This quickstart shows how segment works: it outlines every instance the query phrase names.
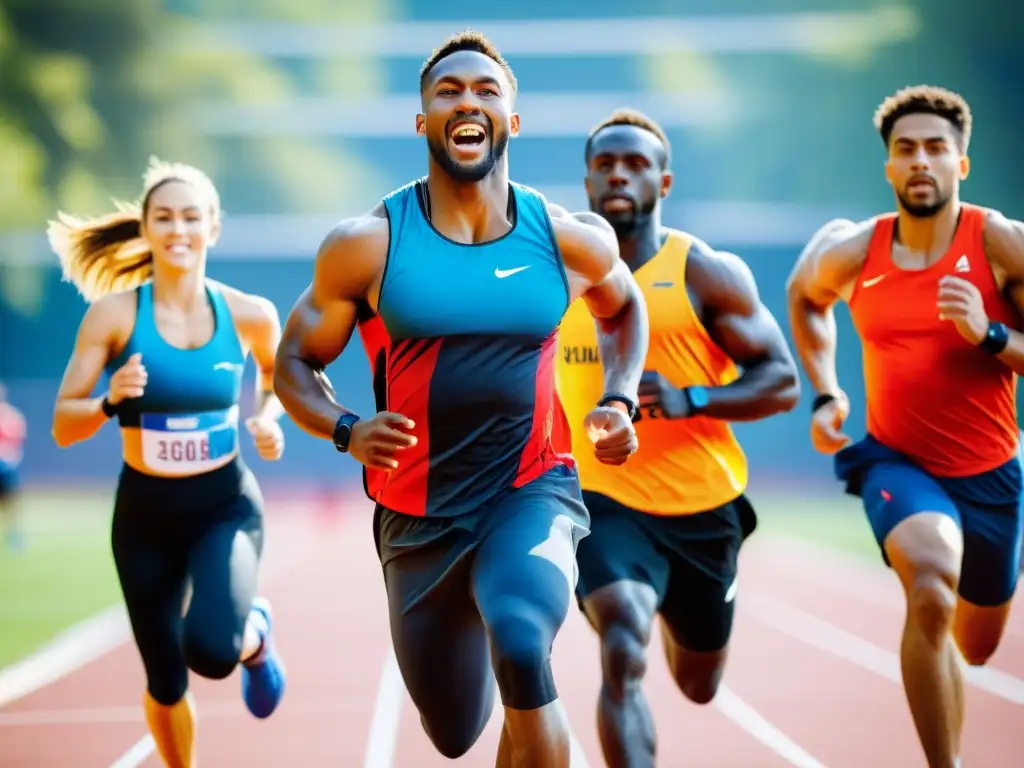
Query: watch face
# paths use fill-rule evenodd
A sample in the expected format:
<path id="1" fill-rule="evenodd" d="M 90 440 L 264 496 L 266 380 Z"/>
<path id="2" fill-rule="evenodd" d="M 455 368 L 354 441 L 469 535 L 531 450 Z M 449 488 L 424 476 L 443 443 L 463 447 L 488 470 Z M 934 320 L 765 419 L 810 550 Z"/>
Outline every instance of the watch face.
<path id="1" fill-rule="evenodd" d="M 707 391 L 704 387 L 698 386 L 690 388 L 690 394 L 692 402 L 695 408 L 702 408 L 706 406 L 708 402 L 708 396 Z"/>
<path id="2" fill-rule="evenodd" d="M 341 450 L 347 450 L 351 434 L 351 424 L 346 421 L 338 424 L 335 429 L 333 437 L 333 441 L 336 447 Z"/>

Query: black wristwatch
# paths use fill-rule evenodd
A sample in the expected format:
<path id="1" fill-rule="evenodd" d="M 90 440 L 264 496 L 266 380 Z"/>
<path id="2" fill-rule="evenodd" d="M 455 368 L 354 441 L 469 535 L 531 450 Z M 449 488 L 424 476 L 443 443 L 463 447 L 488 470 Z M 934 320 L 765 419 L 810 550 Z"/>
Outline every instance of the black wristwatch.
<path id="1" fill-rule="evenodd" d="M 1004 323 L 993 321 L 990 322 L 985 336 L 978 346 L 983 350 L 993 355 L 998 355 L 1004 350 L 1008 343 L 1009 339 L 1009 329 Z"/>
<path id="2" fill-rule="evenodd" d="M 349 449 L 349 445 L 351 437 L 351 431 L 354 424 L 361 419 L 355 414 L 349 413 L 345 413 L 337 420 L 332 437 L 335 448 L 342 453 L 347 453 Z"/>
<path id="3" fill-rule="evenodd" d="M 812 414 L 817 412 L 821 408 L 837 399 L 836 396 L 830 393 L 824 393 L 816 396 L 812 403 Z"/>
<path id="4" fill-rule="evenodd" d="M 108 396 L 104 396 L 101 402 L 101 410 L 108 419 L 117 415 L 118 411 L 118 406 L 110 402 L 109 397 Z"/>
<path id="5" fill-rule="evenodd" d="M 639 414 L 639 409 L 637 403 L 624 394 L 614 392 L 610 392 L 605 394 L 597 404 L 598 407 L 605 407 L 614 402 L 619 402 L 627 406 L 627 414 L 631 421 L 635 422 Z"/>

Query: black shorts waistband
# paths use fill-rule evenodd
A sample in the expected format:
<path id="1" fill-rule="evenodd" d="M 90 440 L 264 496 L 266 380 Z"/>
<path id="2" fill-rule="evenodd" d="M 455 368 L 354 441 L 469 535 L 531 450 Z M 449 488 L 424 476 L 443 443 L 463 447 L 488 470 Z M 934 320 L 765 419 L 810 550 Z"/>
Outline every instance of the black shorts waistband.
<path id="1" fill-rule="evenodd" d="M 170 509 L 178 510 L 201 509 L 224 505 L 244 492 L 247 481 L 253 476 L 240 456 L 236 456 L 232 461 L 222 467 L 202 474 L 183 477 L 165 477 L 146 474 L 126 464 L 123 465 L 119 476 L 117 491 L 118 503 L 129 502 L 130 506 L 153 510 Z"/>

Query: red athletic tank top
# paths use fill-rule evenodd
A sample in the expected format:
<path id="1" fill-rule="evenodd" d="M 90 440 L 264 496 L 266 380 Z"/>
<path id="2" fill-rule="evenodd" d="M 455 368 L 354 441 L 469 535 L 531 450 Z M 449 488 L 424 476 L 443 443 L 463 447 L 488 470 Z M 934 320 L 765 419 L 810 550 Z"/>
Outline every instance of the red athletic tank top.
<path id="1" fill-rule="evenodd" d="M 984 209 L 963 203 L 959 223 L 949 250 L 929 268 L 913 271 L 896 268 L 891 259 L 895 214 L 878 219 L 866 259 L 850 300 L 851 315 L 862 342 L 868 432 L 885 445 L 906 455 L 935 476 L 954 477 L 978 474 L 1000 466 L 1015 455 L 1018 443 L 1015 396 L 1016 376 L 1006 364 L 962 339 L 952 322 L 938 318 L 938 280 L 948 273 L 972 282 L 981 293 L 989 318 L 1019 329 L 1020 317 L 1013 305 L 1000 293 L 983 247 Z"/>
<path id="2" fill-rule="evenodd" d="M 386 367 L 387 353 L 390 343 L 387 331 L 379 315 L 372 313 L 368 313 L 358 318 L 357 328 L 369 363 L 376 408 L 378 413 L 387 409 L 386 394 Z M 363 467 L 364 492 L 372 500 L 377 500 L 387 480 L 387 471 L 373 468 Z"/>

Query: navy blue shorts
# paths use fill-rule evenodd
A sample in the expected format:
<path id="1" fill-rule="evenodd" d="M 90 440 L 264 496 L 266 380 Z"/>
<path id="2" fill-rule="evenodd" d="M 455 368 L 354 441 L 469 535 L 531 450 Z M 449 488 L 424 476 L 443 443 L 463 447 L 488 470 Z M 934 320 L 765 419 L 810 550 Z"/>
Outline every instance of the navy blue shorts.
<path id="1" fill-rule="evenodd" d="M 861 441 L 843 449 L 835 456 L 835 474 L 846 486 L 846 492 L 861 498 L 877 542 L 882 546 L 890 531 L 904 519 L 922 512 L 945 513 L 957 523 L 963 534 L 964 548 L 959 594 L 966 601 L 979 606 L 1002 605 L 1011 599 L 1015 591 L 1020 565 L 1022 537 L 1024 530 L 1024 477 L 1019 456 L 994 469 L 977 475 L 962 477 L 936 477 L 925 471 L 904 455 L 887 447 L 870 435 Z"/>
<path id="2" fill-rule="evenodd" d="M 492 712 L 495 679 L 505 707 L 527 710 L 546 705 L 557 697 L 549 663 L 552 644 L 567 615 L 577 577 L 575 555 L 578 541 L 589 533 L 589 515 L 583 503 L 576 470 L 559 465 L 523 487 L 507 490 L 471 512 L 455 517 L 413 517 L 376 505 L 374 531 L 388 597 L 392 639 L 402 675 L 428 735 L 441 753 L 455 759 L 475 742 Z"/>

